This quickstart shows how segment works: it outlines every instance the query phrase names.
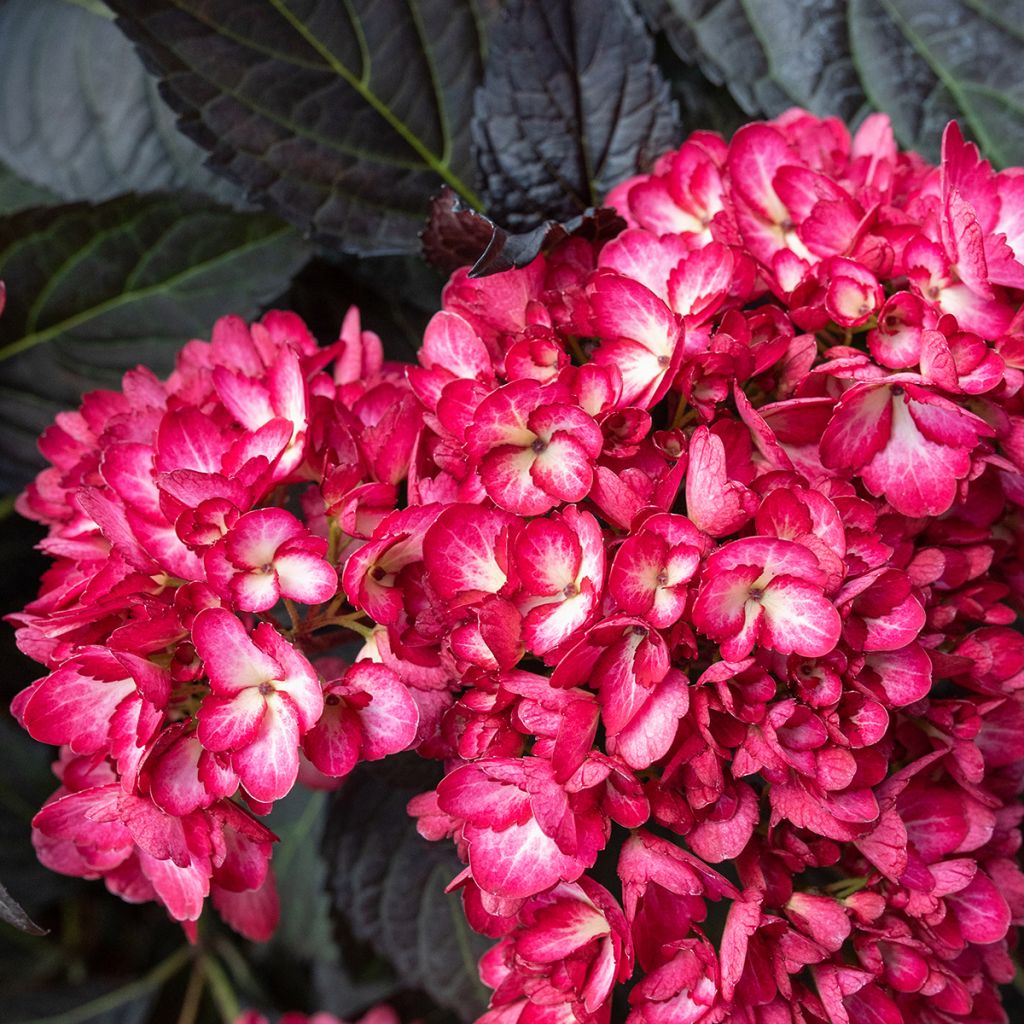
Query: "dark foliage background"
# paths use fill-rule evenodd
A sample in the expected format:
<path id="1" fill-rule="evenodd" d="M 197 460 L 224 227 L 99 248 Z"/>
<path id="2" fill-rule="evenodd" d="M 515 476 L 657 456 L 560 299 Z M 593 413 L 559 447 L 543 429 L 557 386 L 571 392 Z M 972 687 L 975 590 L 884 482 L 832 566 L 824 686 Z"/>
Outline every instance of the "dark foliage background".
<path id="1" fill-rule="evenodd" d="M 33 598 L 44 563 L 33 549 L 40 532 L 13 512 L 13 497 L 42 465 L 34 441 L 55 415 L 140 362 L 167 373 L 177 348 L 229 311 L 251 318 L 276 305 L 297 309 L 323 341 L 332 340 L 347 307 L 355 301 L 394 359 L 410 360 L 449 269 L 469 262 L 481 274 L 523 264 L 565 231 L 615 232 L 616 219 L 598 209 L 606 190 L 699 127 L 730 133 L 742 122 L 798 105 L 856 123 L 873 109 L 890 113 L 900 142 L 935 160 L 942 127 L 954 117 L 997 166 L 1024 164 L 1024 0 L 630 0 L 164 0 L 0 0 L 0 276 L 8 290 L 0 343 L 0 612 L 14 611 Z M 239 1005 L 354 1015 L 382 998 L 432 1024 L 473 1019 L 487 998 L 474 969 L 485 943 L 467 929 L 456 898 L 442 892 L 459 867 L 449 847 L 422 842 L 403 810 L 409 797 L 430 785 L 429 769 L 413 755 L 359 770 L 337 795 L 296 791 L 272 812 L 284 920 L 273 942 L 258 948 L 205 921 L 195 950 L 155 906 L 127 907 L 97 885 L 59 877 L 39 867 L 29 841 L 31 816 L 55 786 L 48 751 L 21 734 L 5 710 L 10 697 L 37 673 L 0 631 L 0 919 L 0 1016 L 6 1022 L 132 1024 L 229 1020 Z M 1012 1021 L 1024 1019 L 1024 999 L 1010 989 L 1005 1000 Z"/>

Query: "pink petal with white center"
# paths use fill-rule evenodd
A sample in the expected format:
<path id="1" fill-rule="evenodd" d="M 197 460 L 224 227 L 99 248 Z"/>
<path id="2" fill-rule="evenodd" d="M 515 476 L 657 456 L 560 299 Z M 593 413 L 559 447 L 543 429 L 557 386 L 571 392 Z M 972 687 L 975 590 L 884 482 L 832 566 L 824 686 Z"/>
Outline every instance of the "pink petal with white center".
<path id="1" fill-rule="evenodd" d="M 652 608 L 659 585 L 659 575 L 664 573 L 668 554 L 668 545 L 662 538 L 650 532 L 643 531 L 627 538 L 620 547 L 611 568 L 608 581 L 609 591 L 624 612 L 630 615 L 643 616 Z"/>
<path id="2" fill-rule="evenodd" d="M 311 552 L 295 551 L 290 553 L 281 555 L 274 559 L 274 565 L 281 593 L 285 597 L 306 604 L 312 605 L 330 600 L 338 590 L 338 573 L 325 559 Z"/>
<path id="3" fill-rule="evenodd" d="M 913 517 L 941 515 L 951 506 L 956 496 L 957 480 L 967 475 L 970 467 L 969 452 L 928 441 L 918 430 L 904 401 L 891 402 L 892 428 L 888 442 L 861 471 L 861 478 L 871 493 L 885 498 L 898 512 Z"/>
<path id="4" fill-rule="evenodd" d="M 435 314 L 427 325 L 418 358 L 423 366 L 429 369 L 440 368 L 460 378 L 481 379 L 493 378 L 493 369 L 490 357 L 483 342 L 467 321 L 457 314 L 445 310 Z"/>
<path id="5" fill-rule="evenodd" d="M 225 541 L 227 557 L 238 567 L 257 568 L 273 562 L 277 550 L 285 541 L 306 536 L 307 532 L 299 520 L 284 509 L 273 507 L 251 511 L 240 517 L 231 529 Z"/>
<path id="6" fill-rule="evenodd" d="M 126 505 L 130 505 L 150 518 L 158 520 L 162 518 L 158 492 L 154 479 L 154 452 L 152 444 L 126 443 L 110 444 L 102 454 L 100 471 L 104 479 Z"/>
<path id="7" fill-rule="evenodd" d="M 237 373 L 223 366 L 217 366 L 213 372 L 213 383 L 219 397 L 229 411 L 241 425 L 252 431 L 256 430 L 275 416 L 268 389 L 262 380 Z"/>
<path id="8" fill-rule="evenodd" d="M 684 241 L 675 234 L 664 234 L 659 237 L 644 229 L 627 229 L 604 246 L 598 257 L 598 268 L 608 269 L 642 284 L 663 301 L 668 301 L 668 281 L 673 270 L 691 251 Z"/>
<path id="9" fill-rule="evenodd" d="M 796 653 L 808 657 L 820 657 L 833 650 L 842 632 L 842 625 L 837 609 L 821 592 L 820 588 L 803 580 L 788 576 L 778 576 L 768 583 L 761 598 L 761 605 L 765 613 L 761 626 L 762 643 L 783 654 Z"/>
<path id="10" fill-rule="evenodd" d="M 243 748 L 255 738 L 266 713 L 267 701 L 256 686 L 241 690 L 236 696 L 223 698 L 210 695 L 205 697 L 197 712 L 198 726 L 197 734 L 202 745 L 208 750 L 216 752 Z"/>
<path id="11" fill-rule="evenodd" d="M 543 832 L 535 819 L 531 818 L 524 824 L 511 826 L 498 832 L 467 825 L 463 831 L 469 847 L 469 862 L 474 881 L 485 891 L 506 898 L 524 898 L 543 891 L 559 881 L 573 881 L 583 873 L 587 865 L 576 858 L 563 854 L 552 839 Z"/>
<path id="12" fill-rule="evenodd" d="M 766 583 L 775 576 L 784 574 L 808 581 L 820 586 L 824 584 L 825 577 L 813 552 L 802 544 L 768 537 L 750 537 L 725 544 L 709 557 L 706 571 L 715 573 L 719 571 L 754 565 L 762 566 Z"/>
<path id="13" fill-rule="evenodd" d="M 535 457 L 530 472 L 533 480 L 544 492 L 564 502 L 579 502 L 588 495 L 593 481 L 593 461 L 573 435 L 559 431 L 551 439 L 543 450 Z"/>
<path id="14" fill-rule="evenodd" d="M 559 502 L 534 482 L 531 472 L 536 455 L 529 447 L 503 446 L 488 452 L 481 461 L 479 469 L 481 480 L 488 496 L 501 508 L 518 515 L 542 515 Z"/>
<path id="15" fill-rule="evenodd" d="M 299 761 L 298 753 L 299 733 L 298 719 L 294 706 L 286 695 L 277 695 L 266 702 L 266 710 L 256 736 L 249 744 L 232 754 L 232 766 L 238 774 L 241 784 L 249 795 L 263 803 L 270 803 L 285 796 L 291 789 L 298 775 Z"/>
<path id="16" fill-rule="evenodd" d="M 702 585 L 694 605 L 693 614 L 694 626 L 712 639 L 720 641 L 738 633 L 745 628 L 751 589 L 763 572 L 759 565 L 741 565 L 716 572 Z"/>
<path id="17" fill-rule="evenodd" d="M 370 702 L 357 710 L 357 715 L 363 733 L 362 752 L 366 760 L 377 760 L 408 748 L 416 738 L 419 721 L 419 708 L 395 673 L 382 665 L 366 662 L 359 662 L 346 673 L 346 683 L 371 696 Z"/>
<path id="18" fill-rule="evenodd" d="M 476 411 L 472 428 L 468 435 L 470 453 L 478 456 L 495 446 L 510 445 L 522 448 L 531 445 L 536 435 L 527 426 L 527 417 L 542 401 L 541 385 L 535 380 L 522 380 L 512 382 L 496 390 L 480 403 Z"/>
<path id="19" fill-rule="evenodd" d="M 276 574 L 272 571 L 268 572 L 258 569 L 251 571 L 243 571 L 232 574 L 228 580 L 228 590 L 233 605 L 238 611 L 263 612 L 275 607 L 281 595 Z"/>
<path id="20" fill-rule="evenodd" d="M 536 963 L 554 963 L 569 957 L 593 940 L 610 934 L 610 927 L 606 918 L 588 901 L 572 898 L 559 900 L 539 911 L 528 926 L 515 937 L 516 955 Z"/>
<path id="21" fill-rule="evenodd" d="M 890 437 L 893 413 L 890 388 L 860 383 L 846 391 L 837 405 L 820 442 L 821 457 L 824 464 L 832 468 L 846 467 L 855 469 L 868 463 L 873 457 L 884 449 Z"/>
<path id="22" fill-rule="evenodd" d="M 72 660 L 35 684 L 20 712 L 20 720 L 24 728 L 39 742 L 57 745 L 66 744 L 77 754 L 88 754 L 104 749 L 109 739 L 112 717 L 123 700 L 135 693 L 135 683 L 131 678 L 109 679 L 110 674 L 120 675 L 124 670 L 111 658 L 111 666 L 116 666 L 112 673 L 81 659 Z"/>
<path id="23" fill-rule="evenodd" d="M 608 273 L 597 275 L 588 287 L 597 333 L 606 343 L 629 342 L 646 350 L 653 357 L 655 372 L 643 371 L 639 353 L 628 359 L 628 346 L 621 351 L 627 357 L 619 367 L 623 378 L 622 404 L 647 407 L 659 399 L 670 382 L 661 388 L 661 378 L 669 369 L 682 339 L 682 322 L 652 291 L 635 281 L 615 274 Z M 618 362 L 605 356 L 598 362 Z M 598 351 L 609 351 L 604 344 Z"/>
<path id="24" fill-rule="evenodd" d="M 281 677 L 281 666 L 253 643 L 240 620 L 224 608 L 206 608 L 197 615 L 192 626 L 192 640 L 209 676 L 212 690 L 218 696 L 230 697 L 249 687 L 259 687 L 261 683 Z"/>
<path id="25" fill-rule="evenodd" d="M 303 654 L 281 635 L 277 628 L 267 623 L 260 623 L 252 635 L 257 646 L 282 667 L 274 683 L 276 691 L 287 695 L 296 714 L 299 728 L 304 732 L 313 726 L 320 717 L 323 707 L 323 694 L 318 674 Z"/>
<path id="26" fill-rule="evenodd" d="M 575 405 L 563 404 L 539 405 L 528 417 L 528 426 L 543 442 L 555 435 L 571 436 L 578 446 L 591 458 L 597 458 L 603 450 L 604 440 L 601 429 L 591 416 Z"/>
<path id="27" fill-rule="evenodd" d="M 170 472 L 181 469 L 192 470 L 204 473 L 220 473 L 221 461 L 227 446 L 227 438 L 213 419 L 192 406 L 184 406 L 165 415 L 161 421 L 156 440 L 156 469 L 161 472 Z"/>
<path id="28" fill-rule="evenodd" d="M 728 168 L 734 192 L 760 217 L 778 225 L 788 218 L 789 212 L 775 191 L 774 177 L 781 166 L 799 164 L 799 158 L 790 148 L 781 132 L 772 126 L 758 123 L 743 127 L 734 135 L 729 147 Z"/>
<path id="29" fill-rule="evenodd" d="M 874 691 L 880 690 L 884 695 L 888 704 L 894 707 L 903 707 L 913 703 L 927 695 L 932 685 L 933 673 L 931 661 L 926 651 L 915 642 L 896 650 L 872 652 L 866 656 L 864 669 L 860 679 Z"/>
<path id="30" fill-rule="evenodd" d="M 463 594 L 484 593 L 497 594 L 508 583 L 507 564 L 508 534 L 516 519 L 505 511 L 466 504 L 454 504 L 445 509 L 426 532 L 423 544 L 423 559 L 433 586 L 442 598 L 451 599 Z"/>
<path id="31" fill-rule="evenodd" d="M 669 304 L 676 313 L 685 318 L 687 323 L 699 324 L 704 322 L 714 314 L 728 295 L 733 281 L 734 261 L 731 248 L 713 241 L 703 248 L 693 252 L 674 269 L 669 280 Z"/>
<path id="32" fill-rule="evenodd" d="M 552 595 L 561 594 L 567 586 L 574 585 L 580 571 L 582 551 L 579 541 L 572 531 L 561 522 L 549 519 L 535 519 L 530 521 L 516 540 L 515 549 L 516 564 L 523 588 L 533 595 Z"/>
<path id="33" fill-rule="evenodd" d="M 320 721 L 302 739 L 303 752 L 318 770 L 333 778 L 343 778 L 358 764 L 362 734 L 356 712 L 343 703 L 332 704 L 329 694 Z"/>
<path id="34" fill-rule="evenodd" d="M 523 639 L 528 649 L 536 654 L 543 655 L 553 650 L 568 639 L 587 622 L 597 605 L 597 597 L 592 582 L 584 579 L 581 591 L 573 596 L 543 604 L 533 608 L 528 612 L 523 624 Z"/>

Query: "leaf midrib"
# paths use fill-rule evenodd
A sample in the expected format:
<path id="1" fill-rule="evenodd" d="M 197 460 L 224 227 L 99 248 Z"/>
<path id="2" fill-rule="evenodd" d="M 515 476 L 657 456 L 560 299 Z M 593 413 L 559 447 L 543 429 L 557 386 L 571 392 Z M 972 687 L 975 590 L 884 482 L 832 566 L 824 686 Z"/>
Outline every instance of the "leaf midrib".
<path id="1" fill-rule="evenodd" d="M 368 85 L 369 73 L 365 76 L 367 81 L 357 77 L 329 50 L 308 29 L 280 0 L 269 0 L 272 6 L 321 57 L 335 73 L 353 89 L 417 154 L 429 168 L 437 174 L 475 208 L 482 208 L 482 200 L 466 182 L 454 171 L 446 160 L 434 154 L 376 94 L 371 91 Z M 433 69 L 425 39 L 421 38 L 433 81 Z M 438 110 L 444 124 L 444 104 L 437 89 Z M 449 137 L 445 129 L 445 150 L 448 151 Z M 411 0 L 410 9 L 415 1 Z"/>
<path id="2" fill-rule="evenodd" d="M 41 330 L 32 332 L 0 349 L 0 362 L 19 354 L 77 328 L 107 313 L 158 294 L 175 290 L 191 279 L 204 274 L 247 253 L 273 243 L 295 231 L 290 226 L 283 226 L 253 242 L 230 249 L 199 264 L 190 266 L 184 270 L 150 286 L 124 292 Z"/>

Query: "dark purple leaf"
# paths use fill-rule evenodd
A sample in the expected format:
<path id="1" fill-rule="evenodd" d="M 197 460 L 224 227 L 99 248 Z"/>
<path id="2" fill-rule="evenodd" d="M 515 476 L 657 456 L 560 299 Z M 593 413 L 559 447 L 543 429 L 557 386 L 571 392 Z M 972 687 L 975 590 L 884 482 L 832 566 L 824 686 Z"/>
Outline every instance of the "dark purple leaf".
<path id="1" fill-rule="evenodd" d="M 531 230 L 547 220 L 565 221 L 598 204 L 612 186 L 643 169 L 677 141 L 676 109 L 660 71 L 652 62 L 654 46 L 642 20 L 625 0 L 566 0 L 556 3 L 509 0 L 493 31 L 484 80 L 476 98 L 473 134 L 485 180 L 485 210 L 498 222 L 516 231 Z"/>

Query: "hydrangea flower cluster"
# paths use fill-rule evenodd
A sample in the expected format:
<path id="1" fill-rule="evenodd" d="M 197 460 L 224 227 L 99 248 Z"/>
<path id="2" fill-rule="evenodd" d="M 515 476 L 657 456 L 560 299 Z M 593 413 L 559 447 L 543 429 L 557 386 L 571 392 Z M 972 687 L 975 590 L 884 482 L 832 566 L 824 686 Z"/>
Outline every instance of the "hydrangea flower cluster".
<path id="1" fill-rule="evenodd" d="M 320 351 L 295 317 L 277 313 L 252 326 L 222 319 L 209 342 L 191 342 L 166 385 L 140 369 L 127 375 L 123 394 L 93 394 L 42 439 L 53 464 L 21 500 L 21 510 L 51 526 L 45 549 L 57 559 L 39 600 L 16 618 L 21 646 L 51 671 L 16 699 L 15 714 L 37 739 L 61 745 L 60 790 L 35 819 L 39 856 L 59 871 L 99 877 L 127 899 L 158 898 L 178 920 L 195 921 L 207 893 L 228 922 L 253 936 L 272 928 L 271 837 L 255 818 L 300 775 L 342 777 L 357 763 L 410 747 L 445 763 L 444 781 L 409 805 L 428 839 L 452 837 L 466 866 L 456 880 L 471 925 L 497 941 L 480 965 L 494 996 L 479 1024 L 604 1024 L 624 997 L 630 1024 L 996 1024 L 1005 1020 L 996 989 L 1014 974 L 1008 948 L 1024 918 L 1024 879 L 1018 861 L 1024 780 L 1024 638 L 1012 628 L 1024 594 L 1024 313 L 1024 171 L 995 172 L 950 124 L 938 168 L 897 149 L 886 117 L 870 116 L 852 139 L 840 122 L 793 111 L 724 139 L 701 131 L 608 197 L 629 226 L 605 244 L 568 237 L 524 268 L 476 281 L 456 271 L 426 332 L 417 367 L 391 367 L 351 313 L 337 345 Z M 366 641 L 352 666 L 329 655 L 353 632 Z"/>

